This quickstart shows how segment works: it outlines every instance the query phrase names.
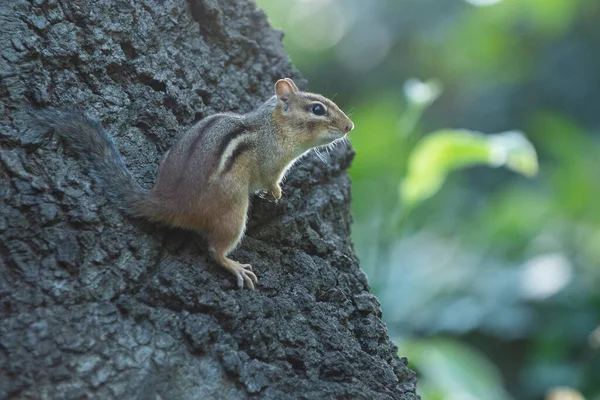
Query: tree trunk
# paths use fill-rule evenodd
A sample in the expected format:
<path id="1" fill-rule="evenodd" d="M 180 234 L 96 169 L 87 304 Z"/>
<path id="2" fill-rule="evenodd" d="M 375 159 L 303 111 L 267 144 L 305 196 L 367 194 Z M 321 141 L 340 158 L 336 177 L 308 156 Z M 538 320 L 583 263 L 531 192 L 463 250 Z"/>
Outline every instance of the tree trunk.
<path id="1" fill-rule="evenodd" d="M 196 235 L 126 217 L 113 206 L 88 176 L 81 160 L 56 141 L 42 140 L 27 126 L 24 106 L 79 107 L 102 122 L 114 139 L 134 176 L 144 187 L 152 187 L 161 158 L 181 133 L 206 116 L 221 111 L 248 112 L 272 95 L 274 81 L 286 75 L 301 81 L 281 46 L 281 33 L 271 29 L 264 14 L 249 0 L 123 0 L 119 1 L 65 0 L 3 0 L 0 6 L 0 97 L 1 101 L 0 156 L 0 399 L 26 398 L 177 399 L 415 399 L 415 377 L 388 338 L 377 299 L 371 293 L 350 241 L 350 182 L 346 171 L 353 157 L 351 149 L 338 147 L 327 164 L 309 155 L 290 173 L 279 205 L 254 198 L 247 236 L 232 258 L 252 264 L 259 278 L 256 291 L 238 290 L 233 277 L 208 259 L 205 241 Z"/>

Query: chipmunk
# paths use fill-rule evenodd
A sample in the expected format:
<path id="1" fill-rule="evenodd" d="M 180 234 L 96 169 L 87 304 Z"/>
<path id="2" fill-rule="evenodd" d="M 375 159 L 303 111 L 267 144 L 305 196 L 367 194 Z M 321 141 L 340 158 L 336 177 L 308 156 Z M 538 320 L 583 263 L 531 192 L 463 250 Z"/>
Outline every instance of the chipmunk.
<path id="1" fill-rule="evenodd" d="M 293 162 L 312 148 L 327 145 L 343 137 L 354 128 L 354 124 L 334 102 L 320 95 L 300 91 L 290 78 L 277 80 L 275 87 L 275 95 L 254 111 L 246 114 L 220 113 L 205 118 L 183 135 L 167 153 L 159 168 L 156 184 L 150 192 L 137 184 L 126 167 L 116 147 L 99 123 L 78 112 L 40 111 L 33 116 L 38 126 L 47 129 L 64 140 L 67 146 L 87 159 L 91 176 L 103 186 L 107 195 L 127 213 L 172 226 L 202 232 L 206 235 L 210 253 L 215 261 L 235 276 L 239 287 L 253 289 L 257 279 L 250 264 L 242 264 L 226 257 L 240 242 L 245 230 L 250 194 L 266 190 L 276 201 L 282 197 L 280 182 Z"/>

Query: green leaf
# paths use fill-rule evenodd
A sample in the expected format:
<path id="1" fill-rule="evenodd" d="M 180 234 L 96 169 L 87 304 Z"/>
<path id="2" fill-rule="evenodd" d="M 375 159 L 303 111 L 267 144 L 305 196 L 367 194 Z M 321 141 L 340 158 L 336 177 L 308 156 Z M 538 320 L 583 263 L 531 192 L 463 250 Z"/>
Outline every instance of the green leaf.
<path id="1" fill-rule="evenodd" d="M 405 204 L 410 207 L 434 195 L 442 186 L 447 176 L 451 171 L 477 165 L 486 165 L 492 167 L 498 167 L 503 166 L 528 177 L 536 175 L 538 171 L 537 155 L 533 146 L 520 131 L 511 131 L 488 135 L 478 132 L 463 130 L 442 130 L 430 134 L 418 143 L 409 157 L 407 175 L 401 184 L 401 197 Z"/>

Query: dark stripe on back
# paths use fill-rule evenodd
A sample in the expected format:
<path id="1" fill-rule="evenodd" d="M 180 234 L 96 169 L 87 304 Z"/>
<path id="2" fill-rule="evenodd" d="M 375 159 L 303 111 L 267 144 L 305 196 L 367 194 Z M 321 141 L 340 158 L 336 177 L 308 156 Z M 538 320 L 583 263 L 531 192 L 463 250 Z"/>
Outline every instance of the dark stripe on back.
<path id="1" fill-rule="evenodd" d="M 238 125 L 225 135 L 220 144 L 217 152 L 218 160 L 222 157 L 224 152 L 231 141 L 242 134 L 246 133 L 246 127 L 242 125 Z"/>
<path id="2" fill-rule="evenodd" d="M 244 142 L 239 145 L 232 154 L 230 158 L 227 160 L 227 164 L 225 166 L 223 173 L 226 173 L 230 171 L 234 164 L 237 158 L 238 158 L 245 152 L 249 150 L 254 147 L 253 143 Z"/>
<path id="3" fill-rule="evenodd" d="M 192 156 L 205 132 L 206 132 L 222 118 L 222 115 L 215 115 L 208 118 L 205 123 L 198 127 L 196 131 L 196 136 L 190 145 L 188 149 L 188 158 Z"/>

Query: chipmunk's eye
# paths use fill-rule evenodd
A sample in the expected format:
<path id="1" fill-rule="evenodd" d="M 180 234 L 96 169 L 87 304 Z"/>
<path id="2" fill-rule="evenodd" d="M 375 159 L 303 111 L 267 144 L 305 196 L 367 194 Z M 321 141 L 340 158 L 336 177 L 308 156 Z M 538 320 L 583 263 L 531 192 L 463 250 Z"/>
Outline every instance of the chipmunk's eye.
<path id="1" fill-rule="evenodd" d="M 318 116 L 322 116 L 326 115 L 326 110 L 325 106 L 319 103 L 318 103 L 311 105 L 309 108 L 310 112 Z"/>

